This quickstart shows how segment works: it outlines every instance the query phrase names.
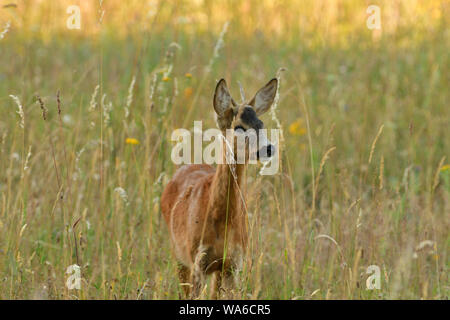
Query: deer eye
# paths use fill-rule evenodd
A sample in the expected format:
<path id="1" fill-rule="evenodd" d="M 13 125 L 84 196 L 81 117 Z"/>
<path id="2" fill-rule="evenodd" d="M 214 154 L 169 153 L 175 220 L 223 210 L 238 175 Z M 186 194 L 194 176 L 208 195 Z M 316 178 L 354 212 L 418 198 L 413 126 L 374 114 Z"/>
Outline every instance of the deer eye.
<path id="1" fill-rule="evenodd" d="M 245 131 L 245 128 L 239 125 L 234 128 L 235 131 L 241 129 L 239 130 Z"/>

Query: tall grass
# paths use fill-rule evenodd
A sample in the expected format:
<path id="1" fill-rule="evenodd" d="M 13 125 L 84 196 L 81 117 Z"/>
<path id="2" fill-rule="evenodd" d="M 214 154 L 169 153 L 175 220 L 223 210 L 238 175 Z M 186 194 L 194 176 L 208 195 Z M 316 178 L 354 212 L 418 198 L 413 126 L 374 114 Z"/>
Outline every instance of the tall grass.
<path id="1" fill-rule="evenodd" d="M 65 29 L 67 1 L 17 1 L 17 7 L 0 8 L 0 27 L 12 21 L 0 43 L 0 295 L 0 299 L 35 298 L 64 299 L 177 299 L 181 293 L 167 230 L 160 215 L 159 198 L 166 183 L 176 169 L 170 160 L 172 130 L 184 126 L 191 129 L 194 120 L 204 120 L 203 128 L 214 127 L 212 96 L 217 78 L 226 77 L 236 98 L 240 95 L 237 81 L 242 83 L 248 97 L 284 67 L 276 116 L 263 116 L 266 128 L 282 127 L 281 170 L 276 176 L 260 176 L 258 167 L 250 166 L 248 174 L 247 203 L 251 238 L 246 262 L 232 297 L 246 299 L 378 299 L 401 298 L 448 299 L 448 283 L 450 210 L 449 131 L 449 58 L 448 7 L 445 1 L 378 1 L 382 11 L 382 32 L 369 31 L 365 25 L 366 1 L 231 1 L 155 2 L 151 8 L 141 2 L 102 1 L 102 22 L 97 2 L 69 1 L 82 7 L 82 30 Z M 81 290 L 68 290 L 66 269 L 75 263 L 81 267 Z M 381 289 L 366 290 L 367 266 L 378 265 L 381 271 Z M 225 22 L 231 21 L 216 58 L 213 51 Z"/>

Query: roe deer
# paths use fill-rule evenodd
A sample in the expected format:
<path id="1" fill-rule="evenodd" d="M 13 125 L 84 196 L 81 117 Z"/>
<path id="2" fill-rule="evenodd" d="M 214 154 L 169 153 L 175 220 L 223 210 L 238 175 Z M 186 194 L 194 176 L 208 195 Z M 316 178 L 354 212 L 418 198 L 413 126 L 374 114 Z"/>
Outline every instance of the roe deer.
<path id="1" fill-rule="evenodd" d="M 217 298 L 221 288 L 231 288 L 233 281 L 232 271 L 237 265 L 237 260 L 246 250 L 248 236 L 247 231 L 248 224 L 244 196 L 246 182 L 245 175 L 246 167 L 251 151 L 249 147 L 249 139 L 245 139 L 244 148 L 245 159 L 241 163 L 234 161 L 230 164 L 226 152 L 223 152 L 224 161 L 215 168 L 205 164 L 193 164 L 180 167 L 164 189 L 161 199 L 161 209 L 169 230 L 173 249 L 179 264 L 179 274 L 186 296 L 198 297 L 206 275 L 214 273 L 213 295 Z M 278 81 L 274 78 L 261 88 L 249 102 L 237 104 L 231 96 L 224 79 L 220 80 L 216 86 L 213 103 L 217 118 L 217 123 L 222 133 L 231 132 L 233 139 L 247 129 L 254 129 L 257 133 L 258 149 L 254 150 L 253 156 L 269 158 L 274 155 L 275 148 L 262 132 L 263 122 L 257 117 L 268 111 L 276 96 Z M 237 143 L 233 143 L 233 158 L 238 154 Z M 227 140 L 223 140 L 225 151 Z"/>

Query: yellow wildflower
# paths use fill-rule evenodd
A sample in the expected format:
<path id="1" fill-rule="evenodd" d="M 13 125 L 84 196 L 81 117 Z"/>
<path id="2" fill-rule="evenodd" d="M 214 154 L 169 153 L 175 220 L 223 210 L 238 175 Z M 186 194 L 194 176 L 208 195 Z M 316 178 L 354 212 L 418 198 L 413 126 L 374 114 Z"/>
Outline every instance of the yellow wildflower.
<path id="1" fill-rule="evenodd" d="M 440 171 L 445 172 L 445 171 L 449 171 L 450 169 L 450 164 L 446 164 L 448 165 L 444 165 L 442 166 Z"/>
<path id="2" fill-rule="evenodd" d="M 306 134 L 306 129 L 304 126 L 304 121 L 302 118 L 298 118 L 297 120 L 290 124 L 290 125 L 288 129 L 289 133 L 293 135 L 302 136 Z"/>
<path id="3" fill-rule="evenodd" d="M 134 138 L 127 138 L 126 140 L 126 144 L 136 145 L 140 144 L 139 140 L 138 140 Z"/>
<path id="4" fill-rule="evenodd" d="M 192 78 L 192 74 L 191 73 L 187 73 L 186 72 L 185 77 L 190 78 Z"/>
<path id="5" fill-rule="evenodd" d="M 166 76 L 165 75 L 162 79 L 162 81 L 166 82 L 170 80 L 170 77 Z"/>

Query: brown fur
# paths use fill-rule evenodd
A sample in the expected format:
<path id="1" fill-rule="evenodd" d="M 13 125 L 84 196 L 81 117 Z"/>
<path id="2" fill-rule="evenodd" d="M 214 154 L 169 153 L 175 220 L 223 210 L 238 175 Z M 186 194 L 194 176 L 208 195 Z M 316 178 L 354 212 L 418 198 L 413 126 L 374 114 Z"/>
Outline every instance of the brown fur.
<path id="1" fill-rule="evenodd" d="M 216 273 L 216 278 L 221 278 L 220 273 L 224 273 L 227 279 L 231 281 L 232 268 L 235 264 L 234 256 L 246 248 L 247 238 L 246 228 L 247 224 L 246 217 L 240 193 L 244 194 L 243 186 L 245 185 L 245 165 L 236 165 L 237 181 L 235 181 L 228 164 L 221 164 L 215 169 L 209 165 L 185 165 L 179 168 L 164 190 L 161 200 L 163 216 L 169 228 L 176 257 L 182 265 L 180 273 L 186 273 L 186 267 L 191 271 L 189 280 L 186 274 L 179 279 L 184 282 L 192 282 L 194 287 L 193 295 L 198 295 L 202 280 L 204 274 Z M 227 255 L 223 264 L 225 246 L 227 246 Z M 217 283 L 217 288 L 222 284 Z M 240 251 L 235 253 L 236 248 Z"/>

